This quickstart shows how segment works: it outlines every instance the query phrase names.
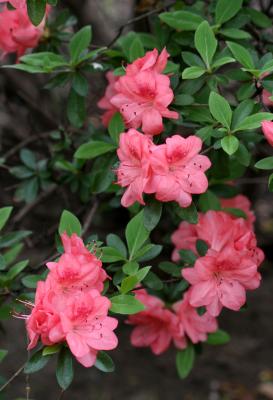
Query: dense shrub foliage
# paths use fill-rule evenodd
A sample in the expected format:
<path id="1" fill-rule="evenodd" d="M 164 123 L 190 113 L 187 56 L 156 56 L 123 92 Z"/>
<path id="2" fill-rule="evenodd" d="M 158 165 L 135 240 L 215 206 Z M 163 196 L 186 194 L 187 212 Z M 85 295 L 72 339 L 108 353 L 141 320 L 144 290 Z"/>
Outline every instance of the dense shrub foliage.
<path id="1" fill-rule="evenodd" d="M 22 319 L 26 325 L 31 352 L 23 372 L 30 374 L 42 369 L 52 358 L 57 357 L 56 378 L 62 389 L 66 391 L 73 379 L 73 362 L 74 358 L 85 367 L 94 366 L 104 372 L 114 371 L 114 364 L 108 352 L 118 346 L 117 325 L 125 322 L 131 326 L 131 344 L 137 347 L 149 347 L 156 356 L 173 346 L 176 350 L 176 364 L 179 377 L 186 378 L 204 344 L 213 345 L 223 344 L 230 340 L 228 333 L 220 329 L 217 318 L 224 308 L 239 312 L 246 307 L 247 292 L 259 287 L 261 279 L 260 266 L 264 258 L 262 250 L 258 247 L 254 230 L 255 217 L 249 199 L 240 192 L 240 178 L 262 174 L 268 177 L 268 190 L 273 191 L 273 156 L 269 156 L 273 140 L 273 115 L 270 111 L 273 104 L 273 65 L 271 20 L 247 0 L 177 1 L 164 8 L 159 7 L 141 17 L 149 19 L 150 32 L 122 32 L 107 47 L 93 46 L 91 25 L 76 30 L 75 20 L 68 12 L 56 6 L 57 1 L 14 0 L 7 4 L 1 0 L 0 17 L 0 48 L 4 68 L 12 68 L 30 74 L 49 76 L 45 88 L 52 91 L 61 88 L 59 101 L 65 105 L 54 130 L 47 134 L 51 157 L 42 159 L 30 146 L 18 148 L 20 159 L 14 166 L 5 157 L 1 159 L 1 166 L 18 181 L 14 195 L 17 201 L 31 205 L 43 194 L 64 186 L 90 208 L 89 220 L 78 221 L 77 210 L 64 210 L 60 217 L 54 256 L 42 266 L 33 266 L 31 260 L 18 260 L 25 239 L 36 232 L 10 230 L 8 221 L 13 207 L 6 206 L 0 209 L 0 317 L 2 321 L 12 315 Z M 117 224 L 115 231 L 101 237 L 88 229 L 94 215 L 99 215 L 102 223 L 123 208 L 128 222 Z M 105 94 L 96 101 L 101 124 L 91 123 L 87 111 L 87 102 L 98 73 L 105 74 Z M 0 355 L 1 362 L 8 352 L 2 348 Z M 8 385 L 2 377 L 2 391 Z"/>

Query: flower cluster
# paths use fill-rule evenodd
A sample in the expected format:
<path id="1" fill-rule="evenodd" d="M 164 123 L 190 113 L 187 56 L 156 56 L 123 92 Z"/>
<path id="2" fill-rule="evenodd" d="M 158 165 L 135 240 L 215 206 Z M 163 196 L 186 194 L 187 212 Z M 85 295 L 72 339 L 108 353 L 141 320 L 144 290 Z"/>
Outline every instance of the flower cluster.
<path id="1" fill-rule="evenodd" d="M 208 249 L 206 255 L 197 259 L 193 268 L 184 268 L 182 272 L 183 277 L 191 284 L 189 291 L 189 302 L 194 307 L 205 306 L 208 312 L 213 316 L 218 316 L 224 307 L 237 311 L 245 304 L 246 298 L 246 290 L 256 289 L 259 286 L 261 277 L 258 269 L 264 258 L 262 250 L 258 248 L 255 235 L 249 221 L 242 218 L 235 218 L 223 211 L 209 211 L 205 214 L 199 213 L 199 221 L 197 225 L 191 225 L 186 222 L 182 222 L 177 230 L 172 236 L 172 240 L 176 247 L 173 256 L 173 260 L 178 262 L 179 256 L 178 249 L 188 249 L 196 252 L 196 242 L 199 239 L 207 243 Z M 252 213 L 249 217 L 253 218 Z"/>
<path id="2" fill-rule="evenodd" d="M 86 367 L 94 365 L 98 350 L 110 350 L 115 348 L 118 342 L 113 330 L 117 327 L 118 321 L 114 318 L 108 316 L 108 311 L 111 305 L 109 299 L 101 295 L 103 288 L 103 283 L 107 277 L 106 273 L 103 269 L 101 261 L 99 260 L 85 248 L 83 241 L 74 233 L 70 238 L 64 233 L 62 237 L 64 252 L 57 262 L 51 262 L 47 264 L 50 271 L 45 281 L 39 281 L 37 288 L 34 307 L 26 322 L 30 342 L 28 349 L 34 348 L 40 338 L 44 345 L 66 342 L 73 354 L 80 363 Z"/>
<path id="3" fill-rule="evenodd" d="M 172 309 L 167 309 L 164 305 L 163 301 L 156 297 L 148 294 L 145 289 L 135 290 L 136 296 L 145 306 L 145 310 L 134 315 L 129 316 L 128 321 L 129 325 L 135 325 L 131 335 L 131 342 L 134 347 L 151 347 L 152 352 L 157 355 L 162 353 L 167 350 L 172 342 L 179 349 L 183 349 L 187 347 L 188 339 L 195 343 L 206 341 L 208 333 L 216 331 L 218 326 L 216 319 L 207 312 L 201 316 L 199 316 L 196 309 L 189 304 L 188 293 L 185 294 L 183 299 L 172 306 Z"/>
<path id="4" fill-rule="evenodd" d="M 0 8 L 0 55 L 4 56 L 9 53 L 16 53 L 18 58 L 26 52 L 27 49 L 34 48 L 38 45 L 40 39 L 43 34 L 45 25 L 45 19 L 41 22 L 39 26 L 34 26 L 31 22 L 28 16 L 26 3 L 19 0 L 15 0 L 10 3 L 17 9 L 13 10 L 8 9 L 6 5 Z"/>
<path id="5" fill-rule="evenodd" d="M 157 135 L 163 131 L 163 126 L 162 117 L 169 118 L 178 119 L 178 113 L 174 111 L 170 111 L 168 108 L 174 97 L 172 89 L 170 87 L 170 78 L 163 74 L 169 55 L 165 49 L 158 56 L 158 49 L 146 53 L 145 56 L 136 60 L 131 64 L 127 66 L 125 75 L 115 79 L 110 75 L 106 76 L 109 81 L 109 85 L 104 96 L 98 104 L 99 108 L 110 110 L 119 110 L 124 118 L 127 128 L 137 128 L 142 127 L 142 131 L 148 135 Z M 109 114 L 108 110 L 104 115 L 103 120 L 107 123 Z"/>
<path id="6" fill-rule="evenodd" d="M 181 207 L 186 207 L 190 205 L 192 200 L 192 194 L 203 193 L 207 190 L 208 184 L 207 178 L 204 172 L 210 167 L 211 163 L 207 157 L 199 154 L 202 146 L 202 140 L 195 136 L 191 136 L 184 138 L 179 135 L 175 135 L 166 139 L 166 143 L 159 145 L 155 145 L 150 138 L 140 133 L 134 129 L 130 129 L 127 133 L 121 133 L 119 147 L 117 152 L 120 161 L 120 165 L 117 171 L 118 179 L 117 183 L 121 186 L 127 188 L 122 198 L 121 204 L 126 207 L 131 205 L 136 201 L 144 205 L 143 197 L 143 193 L 149 194 L 154 193 L 157 200 L 164 202 L 173 201 L 178 202 Z"/>

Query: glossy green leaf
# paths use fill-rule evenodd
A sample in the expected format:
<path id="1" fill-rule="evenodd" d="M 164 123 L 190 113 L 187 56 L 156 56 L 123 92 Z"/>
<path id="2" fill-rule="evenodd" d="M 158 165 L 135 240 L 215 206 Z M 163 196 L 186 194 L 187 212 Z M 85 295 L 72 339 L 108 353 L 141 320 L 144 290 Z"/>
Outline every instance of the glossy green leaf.
<path id="1" fill-rule="evenodd" d="M 70 236 L 74 233 L 75 233 L 79 236 L 81 236 L 82 229 L 81 224 L 77 217 L 74 214 L 67 210 L 63 210 L 60 220 L 59 227 L 58 231 L 60 235 L 65 232 Z"/>

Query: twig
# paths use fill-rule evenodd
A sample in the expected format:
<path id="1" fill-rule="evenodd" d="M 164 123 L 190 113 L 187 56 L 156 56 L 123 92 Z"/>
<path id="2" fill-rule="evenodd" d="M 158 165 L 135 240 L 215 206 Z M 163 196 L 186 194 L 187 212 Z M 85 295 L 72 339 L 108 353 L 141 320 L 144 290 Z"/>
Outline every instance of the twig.
<path id="1" fill-rule="evenodd" d="M 15 216 L 13 221 L 16 223 L 20 222 L 25 216 L 26 214 L 32 210 L 35 206 L 46 198 L 50 195 L 56 190 L 58 186 L 54 184 L 48 189 L 48 190 L 41 193 L 33 202 L 28 204 L 19 211 Z"/>
<path id="2" fill-rule="evenodd" d="M 65 390 L 62 389 L 60 393 L 60 395 L 59 395 L 57 400 L 61 400 L 64 396 Z"/>
<path id="3" fill-rule="evenodd" d="M 163 10 L 167 9 L 176 3 L 176 1 L 171 1 L 170 3 L 157 9 L 151 10 L 141 15 L 131 19 L 119 27 L 118 32 L 116 35 L 107 46 L 109 48 L 113 46 L 114 44 L 119 38 L 123 32 L 124 28 L 128 26 L 129 25 L 133 24 L 136 22 L 146 18 L 150 16 L 158 13 Z"/>
<path id="4" fill-rule="evenodd" d="M 7 382 L 0 387 L 0 392 L 2 392 L 16 377 L 22 372 L 24 368 L 26 363 L 24 361 L 24 364 L 9 378 Z"/>
<path id="5" fill-rule="evenodd" d="M 202 155 L 207 153 L 215 147 L 213 146 L 211 146 L 209 147 L 200 153 L 202 154 Z"/>
<path id="6" fill-rule="evenodd" d="M 49 131 L 49 132 L 42 133 L 37 135 L 32 135 L 21 141 L 21 142 L 14 146 L 8 151 L 3 156 L 3 157 L 5 160 L 5 161 L 17 152 L 22 148 L 29 144 L 29 143 L 33 143 L 33 142 L 38 140 L 41 138 L 47 138 L 50 134 L 53 131 Z"/>
<path id="7" fill-rule="evenodd" d="M 94 203 L 92 207 L 85 217 L 85 219 L 83 227 L 82 235 L 84 236 L 88 229 L 89 229 L 90 225 L 91 224 L 95 213 L 96 213 L 99 203 L 97 199 L 95 197 Z"/>

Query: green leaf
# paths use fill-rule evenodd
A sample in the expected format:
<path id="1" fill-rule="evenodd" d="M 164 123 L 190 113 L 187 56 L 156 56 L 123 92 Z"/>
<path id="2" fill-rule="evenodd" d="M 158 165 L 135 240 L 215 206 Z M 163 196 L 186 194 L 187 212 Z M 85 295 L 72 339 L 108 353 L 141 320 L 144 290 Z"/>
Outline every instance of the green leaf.
<path id="1" fill-rule="evenodd" d="M 221 208 L 219 198 L 210 190 L 206 190 L 208 191 L 200 195 L 198 204 L 202 212 L 206 212 L 209 210 L 220 210 Z"/>
<path id="2" fill-rule="evenodd" d="M 119 137 L 121 133 L 125 131 L 125 125 L 122 117 L 120 113 L 118 112 L 114 114 L 114 115 L 111 119 L 108 128 L 109 134 L 114 142 L 114 143 L 118 144 L 119 142 Z"/>
<path id="3" fill-rule="evenodd" d="M 247 32 L 246 31 L 234 28 L 231 28 L 227 29 L 221 29 L 220 32 L 222 35 L 227 37 L 231 39 L 239 39 L 237 40 L 244 39 L 251 39 L 251 35 Z"/>
<path id="4" fill-rule="evenodd" d="M 83 127 L 82 126 L 86 117 L 85 101 L 84 97 L 79 95 L 74 89 L 71 89 L 69 94 L 67 106 L 67 116 L 70 123 L 77 128 Z"/>
<path id="5" fill-rule="evenodd" d="M 152 201 L 144 207 L 143 221 L 144 225 L 147 230 L 151 231 L 156 227 L 160 220 L 162 212 L 162 203 L 157 201 Z"/>
<path id="6" fill-rule="evenodd" d="M 81 224 L 77 217 L 74 214 L 67 210 L 63 210 L 60 220 L 59 227 L 58 231 L 60 235 L 64 232 L 65 232 L 70 236 L 74 233 L 75 233 L 79 236 L 81 236 L 82 229 Z"/>
<path id="7" fill-rule="evenodd" d="M 95 141 L 93 140 L 88 142 L 81 145 L 77 150 L 74 155 L 75 158 L 82 159 L 91 159 L 99 156 L 100 155 L 107 153 L 116 149 L 115 145 L 111 143 L 100 141 Z"/>
<path id="8" fill-rule="evenodd" d="M 143 281 L 146 286 L 154 290 L 162 290 L 163 286 L 163 284 L 159 277 L 151 271 L 150 270 L 146 276 Z"/>
<path id="9" fill-rule="evenodd" d="M 21 148 L 20 154 L 20 158 L 23 163 L 29 168 L 35 170 L 36 168 L 36 158 L 34 153 L 28 149 L 26 148 L 22 149 Z"/>
<path id="10" fill-rule="evenodd" d="M 11 232 L 7 234 L 0 237 L 0 249 L 9 247 L 17 243 L 31 234 L 31 231 L 17 231 L 15 232 Z"/>
<path id="11" fill-rule="evenodd" d="M 229 104 L 225 98 L 215 92 L 211 92 L 209 98 L 209 108 L 211 113 L 213 117 L 225 127 L 228 129 L 230 128 L 232 116 L 232 111 Z"/>
<path id="12" fill-rule="evenodd" d="M 3 349 L 0 349 L 0 362 L 2 362 L 8 353 L 8 351 Z"/>
<path id="13" fill-rule="evenodd" d="M 84 97 L 87 96 L 89 88 L 89 83 L 87 79 L 81 73 L 77 72 L 73 74 L 72 87 L 76 93 L 80 96 Z"/>
<path id="14" fill-rule="evenodd" d="M 176 357 L 176 365 L 179 377 L 183 379 L 187 377 L 191 371 L 193 367 L 195 358 L 195 350 L 193 345 L 189 344 L 187 348 L 184 350 L 178 351 Z"/>
<path id="15" fill-rule="evenodd" d="M 137 59 L 144 56 L 145 55 L 145 51 L 142 43 L 138 36 L 136 36 L 132 42 L 129 49 L 129 61 L 132 62 Z"/>
<path id="16" fill-rule="evenodd" d="M 191 250 L 185 249 L 180 249 L 179 252 L 181 259 L 183 262 L 189 265 L 194 265 L 197 258 L 196 254 Z"/>
<path id="17" fill-rule="evenodd" d="M 114 248 L 119 251 L 119 252 L 125 259 L 127 256 L 127 249 L 124 243 L 120 238 L 120 237 L 114 234 L 108 234 L 106 238 L 107 247 L 108 246 Z"/>
<path id="18" fill-rule="evenodd" d="M 273 156 L 270 156 L 258 161 L 255 165 L 256 168 L 264 170 L 269 170 L 273 169 Z"/>
<path id="19" fill-rule="evenodd" d="M 135 275 L 139 268 L 139 264 L 138 263 L 134 261 L 130 261 L 130 262 L 125 263 L 122 268 L 123 272 L 128 275 Z"/>
<path id="20" fill-rule="evenodd" d="M 254 106 L 254 102 L 252 100 L 248 99 L 247 99 L 243 101 L 238 105 L 233 113 L 232 122 L 232 129 L 236 128 L 237 125 L 250 115 L 252 111 Z"/>
<path id="21" fill-rule="evenodd" d="M 27 0 L 27 9 L 28 15 L 32 23 L 36 26 L 38 26 L 41 22 L 42 21 L 45 14 L 46 8 L 46 0 Z"/>
<path id="22" fill-rule="evenodd" d="M 222 330 L 217 330 L 217 331 L 213 333 L 209 333 L 208 336 L 207 343 L 211 345 L 221 345 L 229 342 L 230 340 L 230 335 L 226 332 Z"/>
<path id="23" fill-rule="evenodd" d="M 256 129 L 260 127 L 262 121 L 265 120 L 273 120 L 273 115 L 272 113 L 264 112 L 261 112 L 254 114 L 247 117 L 236 126 L 236 129 L 232 130 L 235 132 L 239 131 Z"/>
<path id="24" fill-rule="evenodd" d="M 197 50 L 201 56 L 207 67 L 209 70 L 214 55 L 217 47 L 217 41 L 214 34 L 212 29 L 207 21 L 203 21 L 198 27 L 195 33 L 194 39 L 195 45 L 195 46 Z"/>
<path id="25" fill-rule="evenodd" d="M 182 208 L 176 203 L 173 204 L 174 211 L 180 219 L 184 220 L 192 224 L 196 224 L 198 221 L 198 213 L 195 205 L 192 201 L 192 203 L 189 207 L 185 208 Z"/>
<path id="26" fill-rule="evenodd" d="M 8 220 L 13 209 L 13 207 L 9 207 L 4 207 L 0 208 L 0 230 L 3 229 L 3 228 Z"/>
<path id="27" fill-rule="evenodd" d="M 153 259 L 158 256 L 161 252 L 163 248 L 163 246 L 162 245 L 158 245 L 150 244 L 145 246 L 140 250 L 139 250 L 135 257 L 140 262 L 145 262 Z M 139 253 L 141 252 L 142 254 L 140 255 Z M 149 249 L 148 247 L 149 245 Z"/>
<path id="28" fill-rule="evenodd" d="M 212 64 L 212 68 L 215 69 L 220 68 L 220 67 L 229 63 L 235 62 L 235 59 L 231 57 L 222 57 L 218 59 Z"/>
<path id="29" fill-rule="evenodd" d="M 250 15 L 252 22 L 256 25 L 261 28 L 268 28 L 272 27 L 272 20 L 265 14 L 253 8 L 246 8 L 247 13 Z"/>
<path id="30" fill-rule="evenodd" d="M 192 66 L 187 68 L 182 72 L 182 79 L 194 79 L 198 78 L 207 72 L 206 71 L 203 67 L 196 66 Z"/>
<path id="31" fill-rule="evenodd" d="M 125 294 L 127 293 L 136 287 L 138 280 L 137 276 L 133 275 L 132 276 L 128 276 L 123 279 L 121 283 L 120 293 Z"/>
<path id="32" fill-rule="evenodd" d="M 130 260 L 132 260 L 133 259 L 135 254 L 141 247 L 148 238 L 149 236 L 149 232 L 145 226 L 144 227 L 144 222 L 143 211 L 141 211 L 133 218 L 131 220 L 128 224 L 126 228 L 125 234 L 129 252 L 130 256 Z"/>
<path id="33" fill-rule="evenodd" d="M 44 347 L 42 351 L 42 355 L 45 356 L 54 354 L 58 353 L 61 349 L 62 348 L 62 344 L 54 344 L 56 345 L 46 346 Z"/>
<path id="34" fill-rule="evenodd" d="M 240 10 L 242 6 L 243 0 L 229 1 L 231 0 L 218 0 L 216 5 L 215 14 L 216 23 L 221 25 L 222 24 L 226 22 L 235 16 Z"/>
<path id="35" fill-rule="evenodd" d="M 97 355 L 96 361 L 94 365 L 96 368 L 103 372 L 107 373 L 114 372 L 115 368 L 115 367 L 114 363 L 112 359 L 107 353 L 103 351 L 99 351 Z"/>
<path id="36" fill-rule="evenodd" d="M 273 192 L 273 172 L 269 177 L 268 183 L 268 187 L 270 192 Z"/>
<path id="37" fill-rule="evenodd" d="M 176 277 L 182 278 L 181 277 L 181 269 L 178 265 L 168 261 L 163 261 L 165 262 L 160 262 L 158 266 L 159 268 L 160 269 L 169 275 Z"/>
<path id="38" fill-rule="evenodd" d="M 238 218 L 242 218 L 246 219 L 247 218 L 245 212 L 242 210 L 237 208 L 227 207 L 223 207 L 222 210 Z"/>
<path id="39" fill-rule="evenodd" d="M 24 372 L 27 374 L 35 373 L 45 367 L 45 366 L 48 362 L 50 358 L 50 356 L 43 356 L 42 352 L 44 351 L 42 350 L 40 350 L 33 354 L 26 364 L 24 368 Z"/>
<path id="40" fill-rule="evenodd" d="M 199 255 L 203 257 L 204 256 L 205 256 L 207 252 L 209 247 L 205 241 L 200 239 L 197 239 L 196 244 L 196 249 Z"/>
<path id="41" fill-rule="evenodd" d="M 110 263 L 120 261 L 125 259 L 124 255 L 119 252 L 120 251 L 115 248 L 111 247 L 103 247 L 101 248 L 102 252 L 102 261 L 105 262 Z"/>
<path id="42" fill-rule="evenodd" d="M 92 37 L 92 33 L 91 26 L 85 26 L 76 33 L 72 38 L 69 44 L 69 49 L 72 63 L 74 63 L 78 61 L 82 52 L 86 49 L 87 49 L 91 42 Z"/>
<path id="43" fill-rule="evenodd" d="M 5 274 L 5 279 L 9 281 L 10 281 L 16 278 L 27 266 L 29 262 L 28 260 L 24 260 L 17 263 L 9 269 L 6 275 Z"/>
<path id="44" fill-rule="evenodd" d="M 251 155 L 250 153 L 244 144 L 240 143 L 239 147 L 235 154 L 233 155 L 235 156 L 237 161 L 241 164 L 247 167 L 250 165 L 251 159 Z"/>
<path id="45" fill-rule="evenodd" d="M 194 31 L 200 24 L 203 20 L 204 19 L 200 16 L 196 14 L 186 11 L 176 11 L 172 12 L 165 12 L 160 14 L 159 16 L 160 20 L 164 22 L 168 25 L 175 29 L 183 31 Z"/>
<path id="46" fill-rule="evenodd" d="M 134 297 L 130 295 L 122 294 L 121 295 L 117 295 L 110 298 L 110 300 L 112 304 L 110 310 L 111 312 L 121 314 L 128 314 L 128 315 L 137 313 L 144 310 L 145 308 L 143 304 Z"/>
<path id="47" fill-rule="evenodd" d="M 236 43 L 232 42 L 227 42 L 227 45 L 233 55 L 236 60 L 246 68 L 250 69 L 254 69 L 255 67 L 252 57 L 249 51 L 244 47 Z"/>
<path id="48" fill-rule="evenodd" d="M 238 150 L 240 142 L 239 141 L 236 137 L 232 135 L 228 135 L 221 139 L 221 144 L 222 148 L 228 155 L 232 155 L 233 154 Z"/>
<path id="49" fill-rule="evenodd" d="M 27 275 L 22 278 L 22 282 L 25 287 L 30 288 L 35 288 L 37 287 L 37 283 L 42 279 L 40 275 L 29 274 L 31 275 Z"/>
<path id="50" fill-rule="evenodd" d="M 63 348 L 59 354 L 56 371 L 56 375 L 58 383 L 63 390 L 65 390 L 69 387 L 73 380 L 74 375 L 73 366 L 73 361 L 71 353 L 69 349 L 67 348 Z"/>

